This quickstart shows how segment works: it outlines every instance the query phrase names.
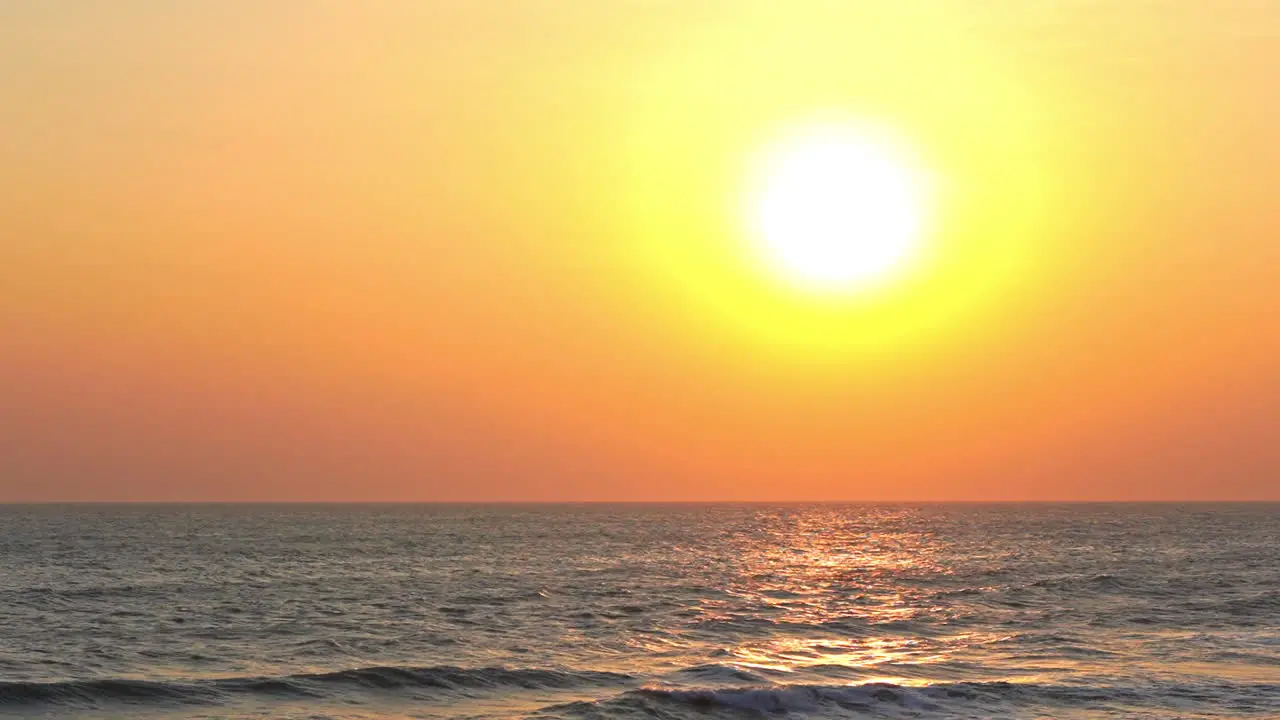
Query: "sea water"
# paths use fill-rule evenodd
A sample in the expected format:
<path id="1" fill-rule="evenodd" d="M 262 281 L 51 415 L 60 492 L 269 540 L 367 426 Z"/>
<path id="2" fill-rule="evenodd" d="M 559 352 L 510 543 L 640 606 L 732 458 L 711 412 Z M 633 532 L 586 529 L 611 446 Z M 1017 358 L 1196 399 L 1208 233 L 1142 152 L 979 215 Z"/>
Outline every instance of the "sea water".
<path id="1" fill-rule="evenodd" d="M 1280 505 L 792 505 L 14 506 L 0 508 L 0 716 L 131 718 L 704 718 L 1280 718 Z"/>

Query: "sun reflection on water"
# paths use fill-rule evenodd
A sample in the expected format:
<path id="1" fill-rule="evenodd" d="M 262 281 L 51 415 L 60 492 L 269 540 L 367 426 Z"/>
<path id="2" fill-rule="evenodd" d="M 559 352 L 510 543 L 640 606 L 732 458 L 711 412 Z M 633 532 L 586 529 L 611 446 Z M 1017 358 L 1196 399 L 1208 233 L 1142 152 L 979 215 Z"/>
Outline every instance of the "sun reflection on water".
<path id="1" fill-rule="evenodd" d="M 699 626 L 713 632 L 717 627 L 758 625 L 760 637 L 723 648 L 723 658 L 735 667 L 772 673 L 799 673 L 863 683 L 874 679 L 911 682 L 910 668 L 946 663 L 970 647 L 1000 639 L 998 635 L 946 628 L 957 612 L 954 604 L 939 601 L 947 580 L 955 573 L 945 559 L 955 554 L 916 521 L 911 511 L 883 509 L 871 517 L 819 512 L 767 517 L 761 527 L 741 530 L 733 539 L 739 552 L 723 592 L 703 598 L 699 606 Z"/>

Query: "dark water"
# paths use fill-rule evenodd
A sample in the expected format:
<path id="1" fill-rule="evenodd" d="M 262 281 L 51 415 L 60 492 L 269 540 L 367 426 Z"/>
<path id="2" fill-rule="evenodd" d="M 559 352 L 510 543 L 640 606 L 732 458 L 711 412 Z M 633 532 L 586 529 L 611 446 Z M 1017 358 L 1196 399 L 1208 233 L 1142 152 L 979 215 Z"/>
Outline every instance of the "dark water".
<path id="1" fill-rule="evenodd" d="M 112 506 L 0 508 L 0 717 L 583 718 L 877 717 L 962 718 L 1280 718 L 1280 506 L 1276 505 L 726 506 Z"/>

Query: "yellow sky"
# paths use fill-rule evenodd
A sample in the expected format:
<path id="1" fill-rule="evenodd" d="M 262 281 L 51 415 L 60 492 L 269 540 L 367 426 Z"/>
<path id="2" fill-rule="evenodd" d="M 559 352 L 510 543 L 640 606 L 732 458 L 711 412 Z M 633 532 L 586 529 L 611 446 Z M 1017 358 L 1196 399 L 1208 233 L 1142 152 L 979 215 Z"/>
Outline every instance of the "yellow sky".
<path id="1" fill-rule="evenodd" d="M 862 2 L 472 0 L 444 2 L 51 0 L 0 5 L 0 421 L 0 498 L 185 500 L 1138 499 L 1280 498 L 1280 322 L 1280 82 L 1280 12 L 1260 2 L 1025 0 Z M 910 145 L 940 184 L 928 261 L 884 292 L 838 301 L 798 290 L 746 258 L 742 200 L 751 162 L 788 129 L 831 119 L 884 126 Z"/>

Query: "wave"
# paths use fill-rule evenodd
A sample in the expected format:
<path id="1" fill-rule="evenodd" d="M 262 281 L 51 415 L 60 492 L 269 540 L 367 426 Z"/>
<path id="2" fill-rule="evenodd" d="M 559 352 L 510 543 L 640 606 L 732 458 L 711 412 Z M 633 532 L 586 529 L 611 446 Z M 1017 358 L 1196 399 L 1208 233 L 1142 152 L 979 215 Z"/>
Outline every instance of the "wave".
<path id="1" fill-rule="evenodd" d="M 764 673 L 764 668 L 759 672 L 753 672 L 738 665 L 726 664 L 705 664 L 696 666 L 683 668 L 669 675 L 673 679 L 684 681 L 695 681 L 703 683 L 726 684 L 738 683 L 761 684 L 768 684 L 768 680 Z"/>
<path id="2" fill-rule="evenodd" d="M 507 689 L 552 690 L 624 685 L 636 681 L 631 675 L 598 671 L 568 671 L 536 668 L 516 669 L 497 667 L 470 669 L 451 666 L 416 667 L 380 666 L 319 673 L 253 677 L 234 677 L 177 681 L 161 681 L 115 678 L 53 682 L 0 682 L 0 707 L 38 704 L 92 706 L 111 702 L 196 704 L 201 705 L 222 703 L 244 695 L 303 699 L 325 697 L 336 692 L 354 689 L 376 691 L 414 690 L 435 690 L 443 694 Z"/>
<path id="3" fill-rule="evenodd" d="M 326 702 L 338 699 L 351 702 L 353 693 L 376 694 L 407 691 L 414 700 L 446 702 L 524 691 L 599 693 L 605 697 L 543 707 L 534 717 L 571 720 L 620 717 L 684 719 L 704 718 L 719 711 L 734 717 L 743 712 L 807 715 L 822 717 L 991 717 L 995 715 L 1095 713 L 1137 708 L 1183 713 L 1231 711 L 1240 716 L 1280 717 L 1280 683 L 1245 684 L 1215 681 L 1185 685 L 1159 683 L 1136 685 L 991 682 L 946 682 L 912 686 L 880 682 L 861 684 L 770 684 L 763 675 L 728 666 L 711 664 L 687 668 L 667 676 L 669 680 L 693 680 L 700 685 L 740 681 L 750 686 L 690 687 L 639 687 L 645 678 L 620 673 L 529 668 L 486 668 L 381 666 L 320 673 L 166 681 L 114 678 L 52 682 L 0 682 L 0 712 L 43 707 L 93 709 L 115 704 L 171 706 L 218 706 L 246 699 Z"/>
<path id="4" fill-rule="evenodd" d="M 544 718 L 602 718 L 627 717 L 702 718 L 718 709 L 734 717 L 739 713 L 815 715 L 822 717 L 990 717 L 994 714 L 1037 712 L 1102 712 L 1145 707 L 1165 707 L 1186 712 L 1199 702 L 1208 710 L 1234 709 L 1246 714 L 1266 709 L 1280 710 L 1280 684 L 1179 687 L 1129 687 L 993 682 L 959 682 L 910 687 L 885 682 L 856 685 L 795 685 L 709 689 L 644 688 L 629 691 L 605 700 L 569 703 L 544 708 L 536 714 Z"/>

